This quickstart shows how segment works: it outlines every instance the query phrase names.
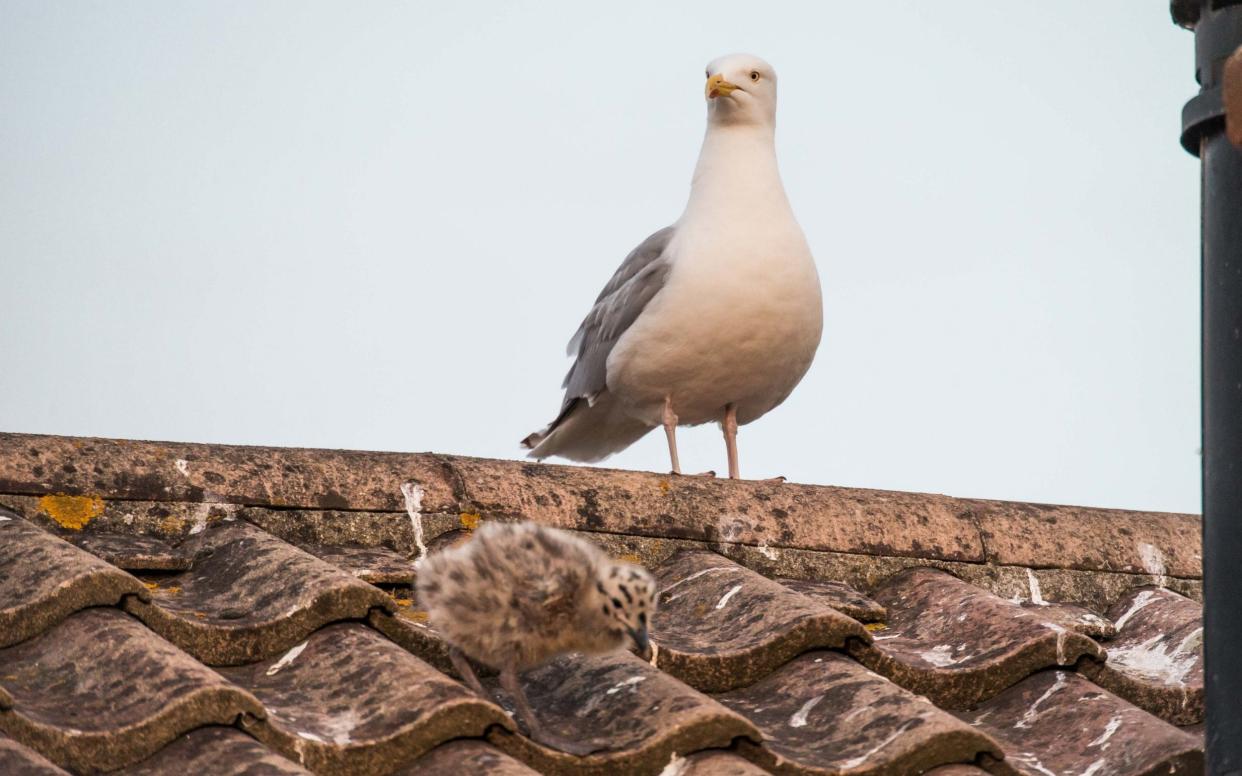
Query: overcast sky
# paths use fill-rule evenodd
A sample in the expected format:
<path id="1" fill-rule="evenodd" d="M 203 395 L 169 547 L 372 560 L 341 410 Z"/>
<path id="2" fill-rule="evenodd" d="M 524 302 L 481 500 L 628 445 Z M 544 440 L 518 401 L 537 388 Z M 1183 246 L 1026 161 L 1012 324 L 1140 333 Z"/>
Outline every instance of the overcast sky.
<path id="1" fill-rule="evenodd" d="M 778 147 L 785 185 L 817 259 L 826 300 L 824 339 L 809 375 L 786 403 L 739 434 L 744 476 L 787 475 L 795 481 L 1121 507 L 1198 511 L 1198 165 L 1177 146 L 1180 107 L 1193 93 L 1192 36 L 1169 23 L 1167 3 L 1102 0 L 842 3 L 702 2 L 72 2 L 0 0 L 0 430 L 152 439 L 442 452 L 517 458 L 518 440 L 550 419 L 558 407 L 566 341 L 617 264 L 639 240 L 680 215 L 704 126 L 703 65 L 714 56 L 743 49 L 766 57 L 780 72 Z M 681 432 L 683 466 L 725 470 L 720 430 L 708 426 Z M 651 434 L 607 465 L 667 471 L 663 434 Z"/>

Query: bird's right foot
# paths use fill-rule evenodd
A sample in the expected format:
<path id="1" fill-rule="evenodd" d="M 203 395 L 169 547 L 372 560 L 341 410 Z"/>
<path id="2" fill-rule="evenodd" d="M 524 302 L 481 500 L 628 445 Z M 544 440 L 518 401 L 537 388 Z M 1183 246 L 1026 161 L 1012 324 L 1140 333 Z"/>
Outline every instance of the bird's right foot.
<path id="1" fill-rule="evenodd" d="M 685 477 L 714 478 L 717 476 L 715 471 L 709 470 L 709 471 L 693 474 L 687 474 L 677 471 L 671 471 L 670 475 L 674 476 Z"/>

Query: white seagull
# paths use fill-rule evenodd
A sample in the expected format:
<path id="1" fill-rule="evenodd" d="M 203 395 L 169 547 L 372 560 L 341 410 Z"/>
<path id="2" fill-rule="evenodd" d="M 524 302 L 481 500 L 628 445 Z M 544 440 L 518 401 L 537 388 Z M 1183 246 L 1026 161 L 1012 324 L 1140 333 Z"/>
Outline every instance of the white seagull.
<path id="1" fill-rule="evenodd" d="M 733 54 L 710 62 L 706 74 L 707 127 L 685 210 L 676 223 L 652 234 L 630 253 L 604 288 L 567 347 L 575 360 L 563 383 L 566 393 L 558 416 L 545 428 L 522 440 L 532 458 L 555 456 L 593 463 L 625 448 L 659 425 L 666 431 L 673 473 L 681 474 L 675 436 L 677 426 L 720 422 L 725 437 L 730 478 L 739 478 L 736 429 L 759 418 L 786 399 L 811 365 L 822 332 L 822 298 L 815 263 L 782 186 L 775 151 L 776 73 L 768 63 L 753 55 Z"/>

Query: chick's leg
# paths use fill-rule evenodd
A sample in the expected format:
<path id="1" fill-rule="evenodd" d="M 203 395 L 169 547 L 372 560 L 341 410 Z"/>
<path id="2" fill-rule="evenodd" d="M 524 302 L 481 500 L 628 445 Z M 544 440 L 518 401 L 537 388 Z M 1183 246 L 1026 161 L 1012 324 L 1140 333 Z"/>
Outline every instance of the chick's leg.
<path id="1" fill-rule="evenodd" d="M 491 696 L 483 687 L 469 662 L 463 653 L 455 647 L 450 647 L 449 657 L 455 670 L 470 689 L 483 698 L 490 700 Z"/>
<path id="2" fill-rule="evenodd" d="M 516 670 L 510 665 L 501 670 L 499 678 L 501 685 L 513 701 L 519 717 L 528 730 L 531 739 L 546 746 L 577 756 L 584 756 L 600 748 L 596 745 L 585 742 L 573 741 L 551 733 L 545 729 L 534 714 L 518 678 Z"/>

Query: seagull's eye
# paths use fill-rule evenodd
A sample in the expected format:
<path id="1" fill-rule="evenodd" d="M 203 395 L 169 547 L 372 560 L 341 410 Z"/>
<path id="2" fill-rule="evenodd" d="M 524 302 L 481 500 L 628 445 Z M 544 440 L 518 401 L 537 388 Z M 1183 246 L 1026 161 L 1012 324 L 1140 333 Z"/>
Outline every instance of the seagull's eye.
<path id="1" fill-rule="evenodd" d="M 750 78 L 753 82 L 757 82 L 760 78 L 760 73 L 757 71 L 750 71 Z"/>
<path id="2" fill-rule="evenodd" d="M 710 79 L 711 76 L 710 71 L 705 71 L 705 77 Z"/>

